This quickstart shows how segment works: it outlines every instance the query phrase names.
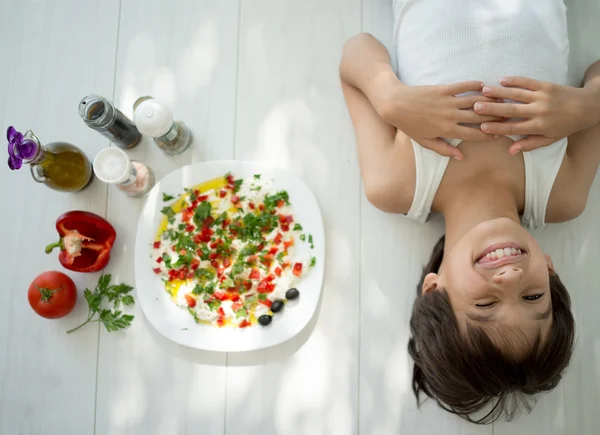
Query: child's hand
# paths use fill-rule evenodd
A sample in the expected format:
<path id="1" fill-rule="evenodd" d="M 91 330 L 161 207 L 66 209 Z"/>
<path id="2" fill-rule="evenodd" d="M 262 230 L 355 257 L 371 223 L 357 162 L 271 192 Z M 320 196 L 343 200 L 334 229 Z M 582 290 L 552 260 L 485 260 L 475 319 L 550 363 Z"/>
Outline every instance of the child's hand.
<path id="1" fill-rule="evenodd" d="M 448 85 L 424 86 L 408 86 L 400 84 L 390 91 L 388 86 L 384 97 L 374 104 L 377 110 L 384 120 L 402 131 L 421 145 L 442 155 L 462 160 L 462 154 L 459 149 L 446 143 L 441 137 L 468 140 L 490 140 L 494 137 L 475 128 L 468 127 L 460 124 L 479 124 L 483 122 L 502 120 L 498 117 L 482 115 L 474 112 L 472 108 L 476 102 L 491 102 L 495 100 L 481 96 L 456 96 L 460 94 L 473 91 L 481 92 L 483 85 L 479 80 Z"/>
<path id="2" fill-rule="evenodd" d="M 477 103 L 473 106 L 476 113 L 483 115 L 493 115 L 508 118 L 520 118 L 519 120 L 503 122 L 486 122 L 481 125 L 481 130 L 486 133 L 497 135 L 530 135 L 512 144 L 509 149 L 510 154 L 515 154 L 520 151 L 528 151 L 549 145 L 580 130 L 587 128 L 598 122 L 598 109 L 594 107 L 599 104 L 593 100 L 598 99 L 597 93 L 593 92 L 586 88 L 577 88 L 521 77 L 508 77 L 501 80 L 502 87 L 484 86 L 483 91 L 484 95 L 491 98 L 511 100 L 524 104 L 512 103 Z"/>

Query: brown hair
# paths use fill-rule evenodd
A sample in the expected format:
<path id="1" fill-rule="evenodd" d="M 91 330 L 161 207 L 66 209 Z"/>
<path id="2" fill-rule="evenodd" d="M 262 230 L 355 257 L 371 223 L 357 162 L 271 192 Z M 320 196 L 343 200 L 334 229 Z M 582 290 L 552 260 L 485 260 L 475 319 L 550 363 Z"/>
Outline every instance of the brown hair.
<path id="1" fill-rule="evenodd" d="M 443 290 L 422 293 L 423 282 L 428 272 L 438 273 L 444 254 L 444 236 L 435 246 L 417 288 L 417 297 L 414 304 L 410 323 L 411 337 L 408 344 L 408 351 L 414 361 L 412 387 L 419 406 L 421 392 L 433 399 L 444 409 L 473 423 L 486 424 L 496 421 L 503 415 L 509 422 L 521 408 L 529 412 L 535 403 L 534 394 L 552 390 L 559 382 L 572 356 L 574 341 L 575 323 L 570 308 L 571 303 L 568 292 L 556 274 L 550 273 L 550 291 L 552 303 L 553 323 L 546 344 L 542 345 L 540 335 L 527 355 L 518 358 L 500 349 L 482 329 L 469 324 L 466 336 L 460 333 L 458 324 L 447 293 Z M 483 416 L 477 418 L 472 415 L 483 411 Z"/>

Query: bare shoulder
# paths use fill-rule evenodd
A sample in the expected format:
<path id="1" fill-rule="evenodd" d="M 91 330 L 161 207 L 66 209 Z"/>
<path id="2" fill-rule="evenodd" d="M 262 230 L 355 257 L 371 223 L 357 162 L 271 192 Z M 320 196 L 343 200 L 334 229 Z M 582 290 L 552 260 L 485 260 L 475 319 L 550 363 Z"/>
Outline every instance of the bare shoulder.
<path id="1" fill-rule="evenodd" d="M 406 214 L 410 209 L 414 196 L 416 180 L 416 176 L 414 152 L 411 139 L 401 132 L 397 130 L 393 143 L 386 158 L 381 160 L 379 168 L 368 175 L 363 173 L 363 182 L 367 199 L 376 207 L 385 212 Z"/>
<path id="2" fill-rule="evenodd" d="M 583 213 L 585 209 L 591 184 L 583 177 L 582 177 L 576 161 L 565 155 L 550 194 L 546 211 L 545 221 L 549 223 L 557 223 L 566 222 L 576 218 Z"/>

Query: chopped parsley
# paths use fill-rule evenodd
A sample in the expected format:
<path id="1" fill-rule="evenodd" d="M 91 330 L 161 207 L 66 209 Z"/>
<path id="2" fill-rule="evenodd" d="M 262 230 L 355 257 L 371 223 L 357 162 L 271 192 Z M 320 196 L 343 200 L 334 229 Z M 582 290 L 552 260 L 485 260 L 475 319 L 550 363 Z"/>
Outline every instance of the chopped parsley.
<path id="1" fill-rule="evenodd" d="M 316 257 L 311 257 L 310 267 L 314 267 L 316 264 Z"/>
<path id="2" fill-rule="evenodd" d="M 306 240 L 306 236 L 305 234 L 301 234 L 299 237 L 301 241 L 305 241 Z"/>
<path id="3" fill-rule="evenodd" d="M 162 194 L 163 202 L 167 202 L 172 200 L 176 198 L 175 197 L 165 193 Z"/>
<path id="4" fill-rule="evenodd" d="M 165 215 L 167 218 L 169 223 L 171 224 L 175 222 L 175 213 L 171 206 L 166 206 L 161 209 L 161 213 Z"/>
<path id="5" fill-rule="evenodd" d="M 259 180 L 261 179 L 261 174 L 255 174 L 254 177 L 254 179 Z"/>
<path id="6" fill-rule="evenodd" d="M 310 234 L 309 233 L 308 242 L 311 246 L 311 249 L 314 249 L 313 238 L 314 237 Z"/>
<path id="7" fill-rule="evenodd" d="M 193 219 L 195 224 L 199 227 L 202 226 L 204 220 L 210 215 L 212 208 L 211 204 L 209 202 L 205 201 L 204 201 L 196 208 Z"/>
<path id="8" fill-rule="evenodd" d="M 258 295 L 258 299 L 262 301 L 265 301 L 267 299 L 267 295 L 263 293 L 259 293 Z"/>
<path id="9" fill-rule="evenodd" d="M 239 180 L 235 180 L 234 185 L 235 185 L 234 190 L 234 192 L 238 192 L 243 184 L 243 179 L 237 179 Z"/>
<path id="10" fill-rule="evenodd" d="M 294 231 L 302 231 L 303 229 L 303 228 L 300 224 L 296 223 L 293 228 Z"/>
<path id="11" fill-rule="evenodd" d="M 170 267 L 171 265 L 171 258 L 167 253 L 163 253 L 162 258 L 163 261 L 166 267 Z"/>
<path id="12" fill-rule="evenodd" d="M 266 195 L 264 200 L 265 208 L 270 211 L 275 209 L 280 201 L 283 200 L 285 204 L 289 205 L 289 196 L 287 192 L 282 190 L 277 193 L 273 195 Z"/>
<path id="13" fill-rule="evenodd" d="M 282 252 L 278 254 L 276 258 L 279 263 L 283 263 L 284 255 L 284 253 Z"/>

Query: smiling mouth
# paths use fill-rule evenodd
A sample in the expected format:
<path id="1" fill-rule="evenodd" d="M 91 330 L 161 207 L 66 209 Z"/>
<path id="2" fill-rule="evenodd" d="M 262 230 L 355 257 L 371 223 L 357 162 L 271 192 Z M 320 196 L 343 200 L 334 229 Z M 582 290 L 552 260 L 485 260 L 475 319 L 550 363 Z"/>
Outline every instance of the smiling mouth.
<path id="1" fill-rule="evenodd" d="M 499 267 L 503 265 L 515 263 L 525 258 L 528 253 L 515 243 L 503 243 L 501 244 L 496 244 L 489 247 L 484 250 L 477 259 L 475 263 L 488 268 L 492 268 Z"/>

